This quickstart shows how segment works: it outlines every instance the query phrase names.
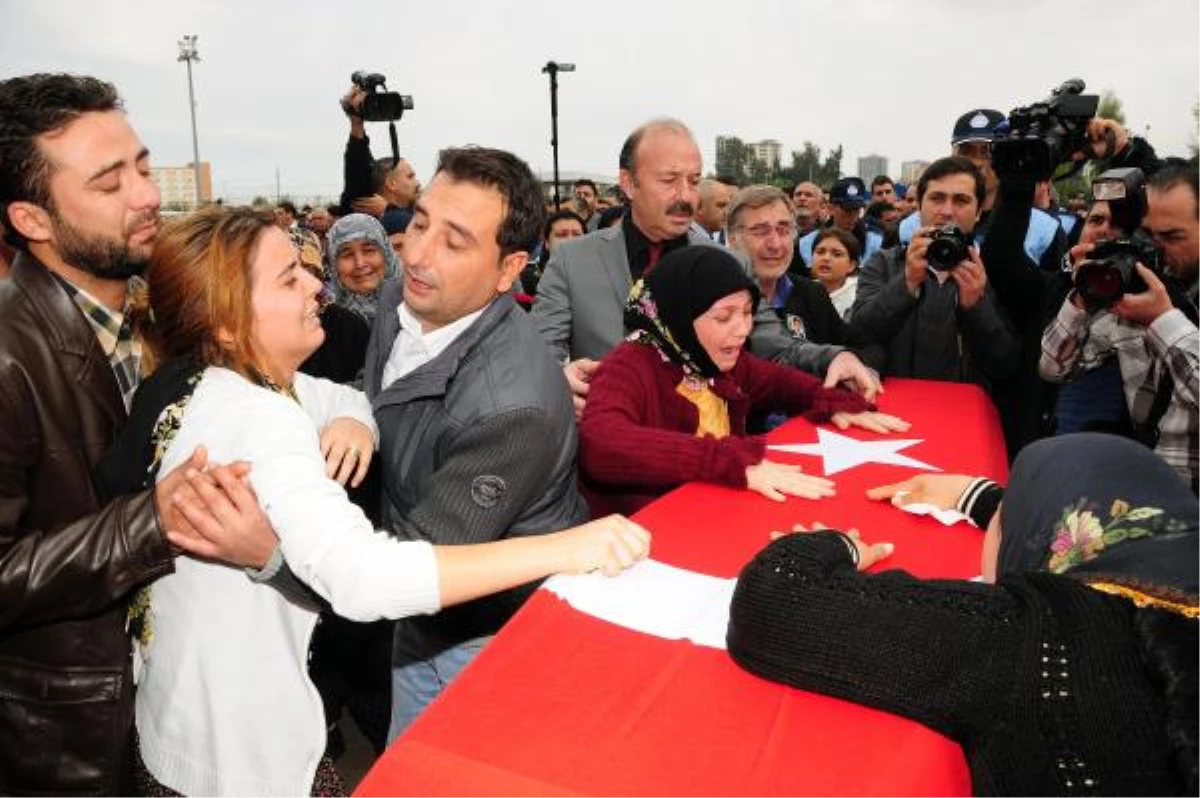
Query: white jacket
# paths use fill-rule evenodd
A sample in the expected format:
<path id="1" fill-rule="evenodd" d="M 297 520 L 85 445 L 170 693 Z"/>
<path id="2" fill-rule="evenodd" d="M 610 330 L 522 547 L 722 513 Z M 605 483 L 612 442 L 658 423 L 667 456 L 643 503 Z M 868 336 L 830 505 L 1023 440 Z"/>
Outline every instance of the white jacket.
<path id="1" fill-rule="evenodd" d="M 153 583 L 150 622 L 153 635 L 145 654 L 136 701 L 136 717 L 142 756 L 151 774 L 163 784 L 186 795 L 308 795 L 326 742 L 321 700 L 307 673 L 307 654 L 317 615 L 285 600 L 274 588 L 251 581 L 242 569 L 180 556 L 175 573 Z M 279 539 L 289 567 L 345 617 L 362 621 L 438 611 L 439 584 L 433 548 L 426 542 L 401 542 L 376 531 L 339 485 L 326 477 L 317 431 L 333 418 L 346 415 L 367 424 L 377 434 L 370 407 L 362 392 L 297 373 L 295 389 L 301 404 L 221 368 L 208 368 L 196 388 L 159 472 L 161 478 L 202 444 L 208 448 L 210 462 L 249 461 L 250 482 Z"/>

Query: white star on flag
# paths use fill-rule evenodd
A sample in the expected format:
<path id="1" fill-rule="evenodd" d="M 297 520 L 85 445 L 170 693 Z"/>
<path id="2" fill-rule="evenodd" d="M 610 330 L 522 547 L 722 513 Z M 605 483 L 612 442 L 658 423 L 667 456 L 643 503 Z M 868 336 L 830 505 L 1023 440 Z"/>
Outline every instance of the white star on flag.
<path id="1" fill-rule="evenodd" d="M 768 449 L 799 454 L 820 455 L 823 459 L 824 474 L 828 476 L 867 463 L 877 463 L 937 471 L 941 469 L 898 452 L 922 441 L 921 439 L 861 441 L 818 427 L 818 442 L 814 444 L 785 444 L 769 445 Z"/>

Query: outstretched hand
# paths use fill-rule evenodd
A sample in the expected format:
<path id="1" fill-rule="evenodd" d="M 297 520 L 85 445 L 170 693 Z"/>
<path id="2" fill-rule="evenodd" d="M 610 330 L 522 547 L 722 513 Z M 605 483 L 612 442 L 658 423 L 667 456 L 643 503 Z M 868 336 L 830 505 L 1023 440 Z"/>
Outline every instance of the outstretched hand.
<path id="1" fill-rule="evenodd" d="M 834 425 L 843 430 L 853 426 L 879 433 L 900 432 L 906 431 L 911 427 L 910 423 L 898 417 L 876 411 L 866 411 L 858 413 L 839 412 L 833 415 L 831 420 Z"/>
<path id="2" fill-rule="evenodd" d="M 964 475 L 942 474 L 921 474 L 904 481 L 868 489 L 866 493 L 867 497 L 874 500 L 890 500 L 892 504 L 898 507 L 913 503 L 928 504 L 946 510 L 955 509 L 960 496 L 975 477 Z"/>
<path id="3" fill-rule="evenodd" d="M 869 402 L 873 402 L 884 390 L 877 373 L 866 365 L 852 351 L 846 350 L 837 354 L 827 367 L 824 388 L 833 388 L 845 383 L 847 388 L 860 395 Z"/>
<path id="4" fill-rule="evenodd" d="M 613 577 L 649 555 L 651 535 L 645 528 L 623 516 L 613 514 L 557 534 L 565 545 L 566 557 L 562 572 L 579 574 L 597 571 Z"/>
<path id="5" fill-rule="evenodd" d="M 759 463 L 746 468 L 747 488 L 759 493 L 772 500 L 782 502 L 788 495 L 811 499 L 817 499 L 835 495 L 836 491 L 834 482 L 825 478 L 804 474 L 800 465 L 790 465 L 764 459 Z"/>
<path id="6" fill-rule="evenodd" d="M 861 541 L 859 530 L 853 528 L 841 534 L 854 546 L 857 553 L 856 562 L 857 569 L 861 571 L 866 570 L 878 562 L 890 556 L 894 551 L 894 545 L 888 542 L 869 544 Z M 776 540 L 787 535 L 795 533 L 808 533 L 820 531 L 841 531 L 832 530 L 821 522 L 815 521 L 807 528 L 802 524 L 796 524 L 790 532 L 771 532 L 771 539 Z"/>

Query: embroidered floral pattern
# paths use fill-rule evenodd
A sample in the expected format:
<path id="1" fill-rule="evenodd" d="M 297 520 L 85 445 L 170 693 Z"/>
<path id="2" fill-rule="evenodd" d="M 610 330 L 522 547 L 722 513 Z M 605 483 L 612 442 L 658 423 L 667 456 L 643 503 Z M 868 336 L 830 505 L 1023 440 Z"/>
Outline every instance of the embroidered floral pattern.
<path id="1" fill-rule="evenodd" d="M 165 454 L 181 426 L 185 409 L 204 372 L 199 371 L 187 379 L 185 391 L 177 401 L 166 406 L 160 414 L 151 433 L 150 441 L 153 448 L 153 457 L 146 470 L 144 485 L 153 485 Z M 126 629 L 135 642 L 143 659 L 148 659 L 148 650 L 153 638 L 152 607 L 152 586 L 148 585 L 136 591 L 127 611 Z"/>
<path id="2" fill-rule="evenodd" d="M 1149 507 L 1132 508 L 1126 501 L 1116 499 L 1108 510 L 1109 521 L 1105 523 L 1097 506 L 1085 497 L 1065 510 L 1054 532 L 1050 546 L 1051 554 L 1048 567 L 1051 572 L 1062 573 L 1077 565 L 1092 560 L 1107 547 L 1126 540 L 1139 538 L 1163 532 L 1175 532 L 1187 526 L 1177 519 L 1166 518 L 1161 508 Z"/>
<path id="3" fill-rule="evenodd" d="M 653 345 L 666 361 L 676 363 L 683 367 L 686 375 L 706 383 L 712 382 L 704 377 L 691 355 L 678 344 L 667 327 L 660 318 L 654 298 L 646 287 L 644 280 L 638 280 L 631 290 L 627 302 L 629 310 L 641 317 L 645 323 L 642 329 L 637 329 L 626 338 L 630 340 Z"/>

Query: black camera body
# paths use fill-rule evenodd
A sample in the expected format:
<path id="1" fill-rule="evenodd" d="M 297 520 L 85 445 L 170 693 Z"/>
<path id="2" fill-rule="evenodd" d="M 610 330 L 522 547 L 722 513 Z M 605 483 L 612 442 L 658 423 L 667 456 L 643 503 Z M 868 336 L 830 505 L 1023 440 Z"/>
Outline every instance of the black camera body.
<path id="1" fill-rule="evenodd" d="M 1050 179 L 1058 165 L 1085 145 L 1087 122 L 1094 117 L 1099 103 L 1099 96 L 1082 94 L 1086 86 L 1083 80 L 1076 78 L 1067 81 L 1052 91 L 1050 97 L 1043 101 L 1012 109 L 1008 119 L 1008 131 L 993 143 L 992 166 L 999 178 L 1022 178 L 1037 181 Z"/>
<path id="2" fill-rule="evenodd" d="M 946 225 L 930 234 L 930 242 L 926 251 L 926 258 L 930 267 L 938 271 L 949 271 L 963 261 L 969 258 L 970 237 L 956 225 L 952 223 Z"/>
<path id="3" fill-rule="evenodd" d="M 367 95 L 363 100 L 359 112 L 364 121 L 374 122 L 393 121 L 401 119 L 405 110 L 413 110 L 412 96 L 385 91 L 386 78 L 381 74 L 358 70 L 351 75 L 351 82 L 364 91 Z"/>
<path id="4" fill-rule="evenodd" d="M 1092 311 L 1107 308 L 1127 294 L 1143 293 L 1149 288 L 1136 269 L 1135 264 L 1140 262 L 1156 273 L 1160 273 L 1158 253 L 1152 241 L 1139 231 L 1131 237 L 1098 242 L 1086 259 L 1076 270 L 1073 282 L 1086 307 Z"/>

